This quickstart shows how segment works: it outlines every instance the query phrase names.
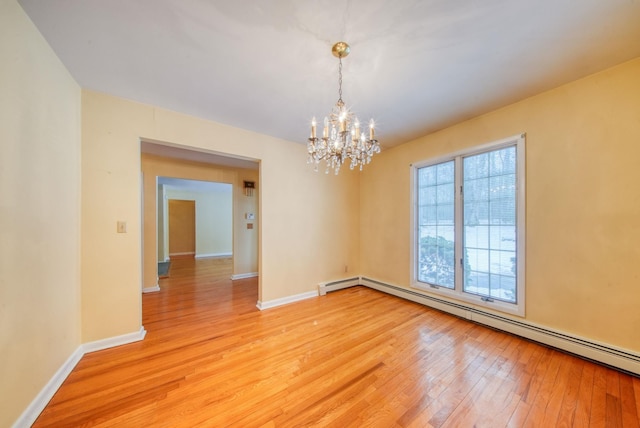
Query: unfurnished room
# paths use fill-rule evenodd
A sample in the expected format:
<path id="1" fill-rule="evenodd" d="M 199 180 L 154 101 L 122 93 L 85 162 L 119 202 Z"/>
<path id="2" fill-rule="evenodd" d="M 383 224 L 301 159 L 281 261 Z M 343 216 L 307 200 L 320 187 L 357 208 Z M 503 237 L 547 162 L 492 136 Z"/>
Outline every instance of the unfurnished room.
<path id="1" fill-rule="evenodd" d="M 371 0 L 326 1 L 118 0 L 0 0 L 0 427 L 640 427 L 640 6 L 639 0 Z"/>

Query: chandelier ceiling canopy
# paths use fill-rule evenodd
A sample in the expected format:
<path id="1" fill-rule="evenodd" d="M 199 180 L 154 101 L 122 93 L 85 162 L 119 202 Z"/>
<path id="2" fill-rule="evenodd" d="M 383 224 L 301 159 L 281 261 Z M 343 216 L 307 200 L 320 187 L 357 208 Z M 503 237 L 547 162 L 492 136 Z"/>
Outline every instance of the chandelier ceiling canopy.
<path id="1" fill-rule="evenodd" d="M 325 117 L 323 122 L 322 137 L 317 136 L 317 123 L 314 116 L 311 123 L 311 132 L 307 146 L 309 155 L 307 162 L 313 164 L 316 172 L 321 161 L 325 161 L 326 165 L 325 173 L 328 173 L 331 168 L 337 176 L 343 163 L 349 162 L 352 170 L 357 166 L 362 171 L 363 165 L 368 164 L 374 154 L 380 152 L 380 146 L 375 137 L 375 122 L 371 118 L 368 124 L 368 130 L 361 130 L 361 123 L 354 113 L 349 110 L 342 99 L 342 59 L 350 53 L 350 46 L 344 42 L 338 42 L 332 46 L 332 54 L 339 59 L 338 100 L 329 115 Z"/>

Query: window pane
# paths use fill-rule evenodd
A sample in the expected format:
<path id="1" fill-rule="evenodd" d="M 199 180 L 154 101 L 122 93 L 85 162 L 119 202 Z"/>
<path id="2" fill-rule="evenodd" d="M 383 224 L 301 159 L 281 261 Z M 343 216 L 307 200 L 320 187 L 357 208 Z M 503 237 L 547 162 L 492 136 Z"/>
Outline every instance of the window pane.
<path id="1" fill-rule="evenodd" d="M 455 273 L 455 247 L 454 242 L 455 196 L 455 185 L 454 160 L 418 169 L 418 210 L 417 217 L 420 222 L 418 229 L 418 269 L 417 276 L 419 281 L 454 289 Z"/>
<path id="2" fill-rule="evenodd" d="M 463 231 L 463 291 L 505 301 L 516 303 L 515 241 L 516 235 L 516 150 L 515 146 L 463 158 L 463 187 L 464 191 L 463 216 L 465 224 Z"/>
<path id="3" fill-rule="evenodd" d="M 490 244 L 490 248 L 495 249 L 508 250 L 514 253 L 516 249 L 515 245 L 516 241 L 514 233 L 515 230 L 512 226 L 509 225 L 505 226 L 491 226 Z"/>
<path id="4" fill-rule="evenodd" d="M 455 179 L 454 168 L 454 161 L 445 162 L 440 164 L 434 165 L 437 171 L 437 183 L 440 184 L 453 183 Z"/>

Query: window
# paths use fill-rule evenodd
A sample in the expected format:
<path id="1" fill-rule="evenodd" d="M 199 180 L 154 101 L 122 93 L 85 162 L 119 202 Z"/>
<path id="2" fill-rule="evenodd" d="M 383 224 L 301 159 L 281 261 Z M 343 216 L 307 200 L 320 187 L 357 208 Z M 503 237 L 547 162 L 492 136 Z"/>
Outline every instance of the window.
<path id="1" fill-rule="evenodd" d="M 420 163 L 412 167 L 414 191 L 414 217 L 412 282 L 413 286 L 507 312 L 524 315 L 524 135 L 478 147 L 444 158 Z"/>

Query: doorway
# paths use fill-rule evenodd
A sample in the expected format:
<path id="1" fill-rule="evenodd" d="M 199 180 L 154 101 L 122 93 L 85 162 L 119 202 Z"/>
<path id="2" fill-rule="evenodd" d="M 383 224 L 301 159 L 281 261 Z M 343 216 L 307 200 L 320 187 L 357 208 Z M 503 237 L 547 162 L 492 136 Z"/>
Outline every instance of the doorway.
<path id="1" fill-rule="evenodd" d="M 233 214 L 234 206 L 233 185 L 229 183 L 157 176 L 158 189 L 157 206 L 157 236 L 158 262 L 167 261 L 171 258 L 184 257 L 206 258 L 211 257 L 232 257 L 234 252 L 233 232 L 234 224 Z"/>
<path id="2" fill-rule="evenodd" d="M 186 200 L 170 199 L 168 202 L 169 226 L 169 257 L 184 256 L 195 256 L 196 250 L 196 208 L 194 200 Z"/>
<path id="3" fill-rule="evenodd" d="M 143 141 L 141 145 L 141 163 L 143 174 L 143 256 L 142 291 L 146 293 L 160 290 L 158 264 L 170 262 L 168 201 L 172 199 L 195 200 L 195 259 L 226 258 L 232 261 L 231 279 L 240 279 L 258 276 L 259 255 L 258 246 L 259 225 L 257 215 L 259 211 L 259 191 L 249 196 L 243 189 L 244 181 L 259 183 L 259 162 L 230 158 Z M 171 252 L 194 252 L 193 247 L 185 250 L 171 248 Z M 205 190 L 205 186 L 215 186 L 214 191 Z M 212 193 L 218 195 L 210 199 L 204 195 Z"/>

